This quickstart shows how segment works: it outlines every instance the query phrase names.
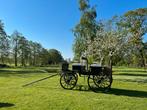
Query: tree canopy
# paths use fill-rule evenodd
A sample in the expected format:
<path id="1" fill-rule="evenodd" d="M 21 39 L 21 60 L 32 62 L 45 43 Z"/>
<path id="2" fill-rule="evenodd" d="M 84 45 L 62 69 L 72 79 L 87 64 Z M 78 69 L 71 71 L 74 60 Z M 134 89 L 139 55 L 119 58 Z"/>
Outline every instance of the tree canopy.
<path id="1" fill-rule="evenodd" d="M 95 7 L 90 5 L 88 0 L 79 0 L 79 11 L 81 12 L 81 16 L 79 22 L 75 26 L 73 29 L 73 33 L 75 37 L 73 46 L 73 50 L 75 59 L 79 59 L 82 54 L 86 53 L 88 58 L 92 61 L 96 61 L 100 63 L 101 64 L 109 64 L 110 66 L 115 65 L 124 65 L 141 66 L 145 66 L 147 62 L 146 56 L 147 58 L 146 50 L 147 52 L 146 45 L 146 41 L 144 44 L 143 39 L 143 35 L 147 34 L 147 8 L 142 8 L 126 12 L 124 15 L 119 16 L 115 16 L 108 20 L 96 20 L 97 14 Z"/>
<path id="2" fill-rule="evenodd" d="M 45 66 L 51 64 L 58 64 L 62 62 L 64 60 L 61 54 L 58 50 L 54 49 L 46 49 L 39 43 L 31 41 L 27 39 L 26 38 L 23 34 L 17 31 L 15 31 L 9 36 L 7 35 L 4 29 L 4 24 L 0 19 L 0 63 L 5 64 L 14 64 L 16 66 Z"/>

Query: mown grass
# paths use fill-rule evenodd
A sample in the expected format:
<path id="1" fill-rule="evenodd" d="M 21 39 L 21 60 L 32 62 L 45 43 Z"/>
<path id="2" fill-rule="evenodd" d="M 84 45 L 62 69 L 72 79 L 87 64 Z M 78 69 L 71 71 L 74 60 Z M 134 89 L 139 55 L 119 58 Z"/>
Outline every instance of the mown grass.
<path id="1" fill-rule="evenodd" d="M 122 67 L 124 68 L 114 68 L 112 89 L 108 92 L 105 93 L 100 91 L 94 92 L 88 89 L 87 82 L 86 78 L 80 77 L 77 85 L 74 90 L 65 90 L 60 87 L 59 80 L 59 76 L 56 76 L 50 79 L 31 85 L 27 87 L 23 87 L 21 86 L 27 83 L 47 76 L 52 73 L 53 75 L 60 69 L 56 67 L 43 67 L 37 68 L 31 67 L 33 68 L 18 68 L 0 69 L 0 109 L 3 110 L 146 110 L 147 108 L 147 73 L 144 69 L 128 68 Z"/>

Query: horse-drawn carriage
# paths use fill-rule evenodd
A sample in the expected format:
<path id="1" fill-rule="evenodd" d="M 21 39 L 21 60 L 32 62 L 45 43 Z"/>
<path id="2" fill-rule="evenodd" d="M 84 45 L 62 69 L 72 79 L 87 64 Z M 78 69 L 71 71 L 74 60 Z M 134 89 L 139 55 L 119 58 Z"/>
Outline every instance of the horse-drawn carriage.
<path id="1" fill-rule="evenodd" d="M 67 63 L 63 63 L 62 66 L 62 70 L 60 80 L 60 85 L 65 89 L 73 89 L 76 85 L 78 80 L 78 76 L 83 76 L 83 75 L 88 77 L 87 80 L 88 85 L 90 89 L 96 89 L 94 88 L 103 89 L 105 90 L 110 88 L 112 83 L 112 70 L 109 68 L 104 66 L 100 66 L 93 64 L 89 66 L 88 67 L 88 62 L 87 58 L 81 57 L 83 58 L 81 59 L 86 61 L 86 65 L 78 64 L 73 64 L 72 66 L 72 70 L 69 70 L 69 64 Z"/>

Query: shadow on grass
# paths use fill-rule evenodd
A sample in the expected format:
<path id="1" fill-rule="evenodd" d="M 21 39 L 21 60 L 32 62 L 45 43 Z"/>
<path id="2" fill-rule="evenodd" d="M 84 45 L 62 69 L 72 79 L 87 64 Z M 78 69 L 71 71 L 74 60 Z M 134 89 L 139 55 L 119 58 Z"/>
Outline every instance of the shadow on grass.
<path id="1" fill-rule="evenodd" d="M 133 74 L 129 73 L 121 73 L 117 74 L 112 74 L 114 75 L 118 75 L 123 76 L 121 75 L 130 76 L 147 76 L 147 73 L 141 74 L 137 74 L 131 73 Z"/>
<path id="2" fill-rule="evenodd" d="M 110 94 L 120 96 L 136 97 L 141 98 L 147 98 L 147 91 L 132 90 L 117 88 L 112 88 L 108 90 L 101 89 L 99 88 L 91 89 L 86 85 L 76 85 L 76 87 L 74 89 L 70 90 L 64 89 L 61 87 L 36 87 L 39 88 L 50 89 L 51 91 L 51 89 L 55 90 L 56 88 L 57 91 L 61 91 L 61 89 L 67 91 L 71 91 L 86 92 L 90 92 L 99 93 Z"/>
<path id="3" fill-rule="evenodd" d="M 147 91 L 143 91 L 133 90 L 124 89 L 114 88 L 109 89 L 111 90 L 105 91 L 104 92 L 97 89 L 95 89 L 91 90 L 97 93 L 102 92 L 106 94 L 111 94 L 119 96 L 124 96 L 133 97 L 146 98 L 147 98 Z"/>
<path id="4" fill-rule="evenodd" d="M 91 92 L 92 91 L 96 93 L 100 93 L 111 94 L 119 96 L 125 96 L 132 97 L 147 98 L 147 91 L 132 90 L 124 89 L 116 88 L 112 88 L 108 90 L 100 89 L 89 89 L 89 87 L 88 86 L 84 86 L 80 85 L 73 89 L 75 91 L 80 91 Z"/>
<path id="5" fill-rule="evenodd" d="M 143 83 L 147 83 L 147 79 L 144 79 L 137 78 L 133 79 L 114 79 L 118 81 L 128 82 L 132 82 Z"/>
<path id="6" fill-rule="evenodd" d="M 125 96 L 134 97 L 147 98 L 147 91 L 143 91 L 133 90 L 122 89 L 116 88 L 111 88 L 111 90 L 105 93 L 112 94 L 120 96 Z"/>
<path id="7" fill-rule="evenodd" d="M 23 69 L 25 70 L 0 70 L 0 76 L 6 77 L 13 76 L 20 76 L 26 74 L 32 74 L 45 73 L 57 73 L 58 70 L 53 69 L 39 70 L 27 70 Z"/>
<path id="8" fill-rule="evenodd" d="M 84 91 L 87 92 L 92 90 L 86 85 L 76 85 L 76 87 L 72 90 L 77 91 Z"/>
<path id="9" fill-rule="evenodd" d="M 16 105 L 9 103 L 1 103 L 0 101 L 0 108 L 11 107 Z"/>
<path id="10" fill-rule="evenodd" d="M 147 70 L 115 70 L 112 72 L 120 72 L 118 73 L 123 72 L 128 73 L 132 72 L 130 73 L 134 72 L 137 73 L 135 72 L 142 73 L 147 73 Z"/>
<path id="11" fill-rule="evenodd" d="M 25 70 L 17 70 L 19 71 L 11 70 L 0 70 L 0 74 L 4 73 L 7 74 L 22 74 L 35 73 L 40 73 L 42 71 L 37 71 Z"/>

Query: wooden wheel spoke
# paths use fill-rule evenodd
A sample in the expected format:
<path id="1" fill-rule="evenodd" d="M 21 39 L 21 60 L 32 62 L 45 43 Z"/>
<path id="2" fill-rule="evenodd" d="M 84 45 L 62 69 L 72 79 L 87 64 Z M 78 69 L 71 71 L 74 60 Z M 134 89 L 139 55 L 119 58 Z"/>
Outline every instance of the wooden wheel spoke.
<path id="1" fill-rule="evenodd" d="M 111 86 L 112 80 L 111 82 L 112 79 L 110 78 L 112 77 L 105 74 L 99 74 L 101 75 L 97 75 L 93 76 L 93 78 L 89 76 L 88 79 L 88 86 L 93 89 L 96 87 L 99 88 L 105 89 Z"/>
<path id="2" fill-rule="evenodd" d="M 66 74 L 63 74 L 60 79 L 60 85 L 65 89 L 72 89 L 76 86 L 77 80 L 78 78 L 73 74 L 68 74 L 70 73 Z"/>

